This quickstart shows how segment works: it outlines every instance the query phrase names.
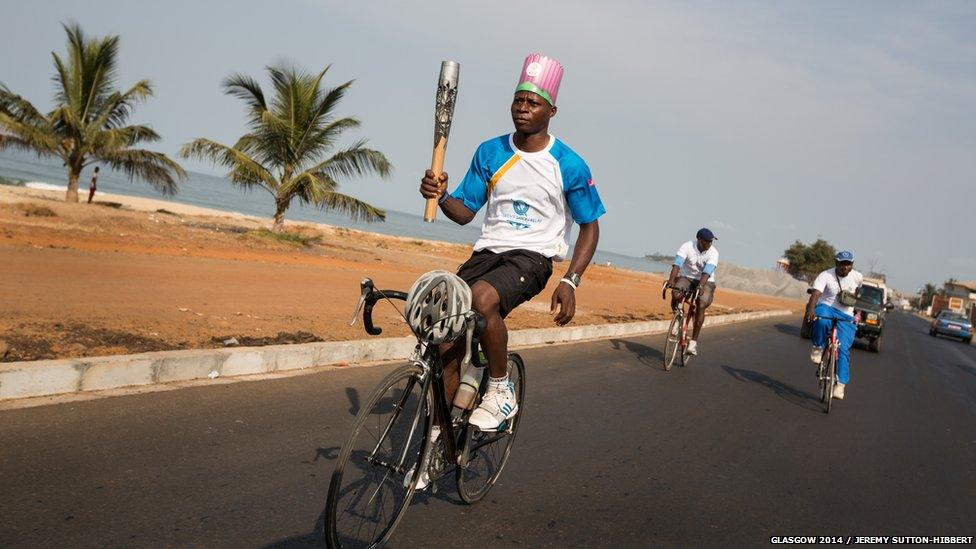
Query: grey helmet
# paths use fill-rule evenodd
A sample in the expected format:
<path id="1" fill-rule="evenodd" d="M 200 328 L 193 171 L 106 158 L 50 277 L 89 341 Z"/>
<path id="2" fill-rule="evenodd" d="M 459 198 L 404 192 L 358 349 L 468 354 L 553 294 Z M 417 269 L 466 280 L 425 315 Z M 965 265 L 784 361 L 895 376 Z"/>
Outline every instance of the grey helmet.
<path id="1" fill-rule="evenodd" d="M 415 335 L 426 342 L 437 344 L 453 340 L 465 333 L 466 314 L 471 310 L 471 291 L 467 284 L 455 274 L 441 270 L 435 270 L 422 275 L 417 279 L 408 292 L 405 314 L 408 324 Z"/>

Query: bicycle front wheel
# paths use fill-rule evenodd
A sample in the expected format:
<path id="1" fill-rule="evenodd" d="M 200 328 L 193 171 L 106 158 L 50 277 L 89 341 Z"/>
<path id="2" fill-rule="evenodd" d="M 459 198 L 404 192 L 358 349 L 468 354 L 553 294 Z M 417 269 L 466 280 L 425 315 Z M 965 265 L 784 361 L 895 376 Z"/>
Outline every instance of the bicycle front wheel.
<path id="1" fill-rule="evenodd" d="M 325 541 L 330 548 L 377 547 L 386 542 L 407 508 L 416 484 L 416 471 L 426 445 L 432 419 L 427 412 L 427 399 L 424 393 L 425 385 L 421 380 L 422 368 L 415 364 L 408 364 L 397 369 L 388 375 L 365 401 L 356 419 L 350 436 L 339 455 L 329 488 L 325 516 Z"/>
<path id="2" fill-rule="evenodd" d="M 675 314 L 666 333 L 666 342 L 664 351 L 663 362 L 665 371 L 670 371 L 679 351 L 683 319 L 681 314 Z"/>
<path id="3" fill-rule="evenodd" d="M 827 378 L 826 389 L 826 404 L 825 413 L 829 414 L 833 398 L 833 392 L 836 382 L 836 360 L 837 350 L 836 345 L 832 345 L 828 348 L 831 358 L 826 369 Z"/>
<path id="4" fill-rule="evenodd" d="M 820 400 L 822 404 L 826 405 L 830 396 L 829 389 L 828 376 L 830 357 L 829 349 L 823 353 L 820 364 L 818 367 L 818 379 L 820 391 Z"/>
<path id="5" fill-rule="evenodd" d="M 456 478 L 458 493 L 463 501 L 470 504 L 481 500 L 496 482 L 509 457 L 525 407 L 524 393 L 525 389 L 525 372 L 523 360 L 518 354 L 511 353 L 508 360 L 509 380 L 513 383 L 518 406 L 517 414 L 505 423 L 496 431 L 484 432 L 474 426 L 466 425 L 463 430 L 460 443 L 461 462 L 456 470 Z M 486 370 L 485 377 L 489 375 Z"/>

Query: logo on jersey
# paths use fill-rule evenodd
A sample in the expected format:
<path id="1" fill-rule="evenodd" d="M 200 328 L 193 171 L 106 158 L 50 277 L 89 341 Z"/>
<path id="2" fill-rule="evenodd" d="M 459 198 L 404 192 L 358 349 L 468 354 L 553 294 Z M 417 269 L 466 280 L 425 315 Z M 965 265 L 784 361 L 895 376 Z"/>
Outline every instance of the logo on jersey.
<path id="1" fill-rule="evenodd" d="M 589 178 L 587 182 L 588 186 L 594 186 L 594 182 L 592 178 Z"/>
<path id="2" fill-rule="evenodd" d="M 512 214 L 506 211 L 500 215 L 507 223 L 519 231 L 529 229 L 538 223 L 544 221 L 540 218 L 536 217 L 531 217 L 528 215 L 533 208 L 523 200 L 516 199 L 512 201 Z"/>

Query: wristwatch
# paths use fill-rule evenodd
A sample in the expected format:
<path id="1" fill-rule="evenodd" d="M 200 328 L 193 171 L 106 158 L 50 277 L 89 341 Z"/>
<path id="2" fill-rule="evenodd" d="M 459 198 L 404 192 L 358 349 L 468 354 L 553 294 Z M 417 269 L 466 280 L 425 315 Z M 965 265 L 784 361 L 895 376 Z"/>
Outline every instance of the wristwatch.
<path id="1" fill-rule="evenodd" d="M 570 273 L 565 275 L 562 280 L 569 282 L 574 288 L 574 289 L 579 287 L 581 283 L 581 275 L 574 273 Z"/>

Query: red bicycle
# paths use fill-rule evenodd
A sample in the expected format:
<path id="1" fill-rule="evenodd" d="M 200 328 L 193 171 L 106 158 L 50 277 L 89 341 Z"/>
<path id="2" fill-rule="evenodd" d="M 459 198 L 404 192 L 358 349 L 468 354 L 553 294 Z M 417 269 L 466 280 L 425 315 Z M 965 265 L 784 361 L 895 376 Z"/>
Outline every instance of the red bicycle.
<path id="1" fill-rule="evenodd" d="M 684 367 L 692 357 L 685 352 L 690 338 L 691 325 L 695 317 L 697 300 L 699 295 L 699 285 L 695 285 L 691 290 L 684 290 L 673 288 L 666 281 L 662 288 L 662 298 L 666 298 L 667 290 L 671 288 L 680 293 L 680 301 L 674 311 L 674 315 L 667 332 L 663 363 L 665 371 L 670 372 L 680 349 L 681 365 Z"/>

